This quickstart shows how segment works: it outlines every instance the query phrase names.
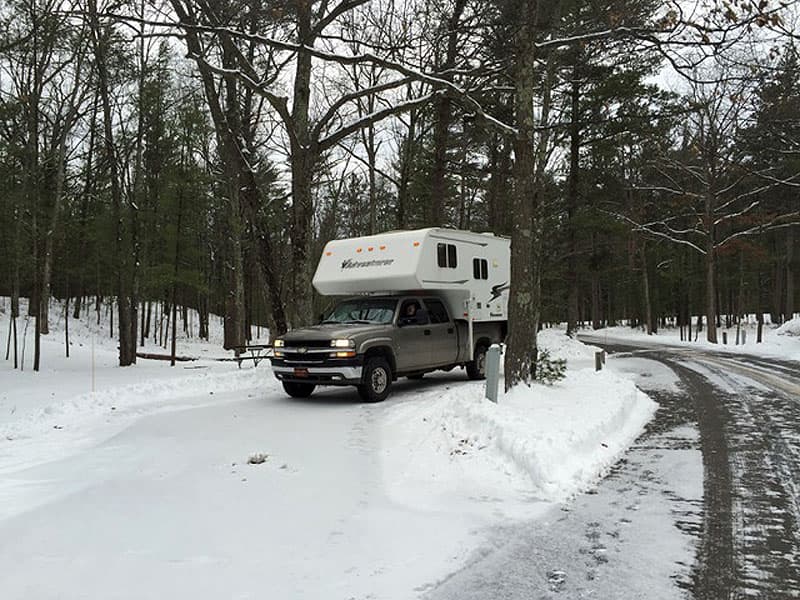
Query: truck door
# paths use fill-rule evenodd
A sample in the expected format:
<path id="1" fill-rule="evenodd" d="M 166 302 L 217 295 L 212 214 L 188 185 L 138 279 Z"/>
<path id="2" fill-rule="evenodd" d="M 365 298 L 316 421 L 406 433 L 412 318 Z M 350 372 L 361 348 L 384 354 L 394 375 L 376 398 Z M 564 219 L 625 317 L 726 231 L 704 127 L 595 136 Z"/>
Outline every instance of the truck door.
<path id="1" fill-rule="evenodd" d="M 451 320 L 443 303 L 438 298 L 425 298 L 424 302 L 428 313 L 430 322 L 427 328 L 430 332 L 428 338 L 428 354 L 431 365 L 441 366 L 454 364 L 458 357 L 458 338 L 455 325 Z"/>
<path id="2" fill-rule="evenodd" d="M 423 309 L 419 299 L 406 299 L 401 304 L 400 310 L 397 321 L 397 328 L 395 332 L 395 343 L 397 348 L 396 361 L 398 370 L 405 372 L 424 369 L 430 366 L 430 356 L 429 345 L 432 338 L 427 312 Z"/>

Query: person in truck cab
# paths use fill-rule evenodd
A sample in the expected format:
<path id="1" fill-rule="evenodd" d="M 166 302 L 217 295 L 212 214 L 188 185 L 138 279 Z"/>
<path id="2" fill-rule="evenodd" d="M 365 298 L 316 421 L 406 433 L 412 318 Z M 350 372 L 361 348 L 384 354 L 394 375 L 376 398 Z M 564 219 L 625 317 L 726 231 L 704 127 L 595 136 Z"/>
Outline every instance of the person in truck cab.
<path id="1" fill-rule="evenodd" d="M 427 312 L 419 306 L 419 303 L 415 300 L 410 300 L 405 303 L 400 312 L 401 315 L 397 322 L 400 326 L 428 324 Z"/>

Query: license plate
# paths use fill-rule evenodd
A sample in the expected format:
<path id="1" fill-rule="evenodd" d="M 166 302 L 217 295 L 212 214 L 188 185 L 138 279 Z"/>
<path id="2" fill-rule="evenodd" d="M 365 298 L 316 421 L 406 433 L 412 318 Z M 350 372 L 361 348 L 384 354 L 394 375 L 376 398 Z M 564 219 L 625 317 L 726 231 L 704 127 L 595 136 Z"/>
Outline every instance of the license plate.
<path id="1" fill-rule="evenodd" d="M 293 372 L 294 376 L 300 378 L 306 378 L 310 375 L 307 368 L 295 368 Z"/>

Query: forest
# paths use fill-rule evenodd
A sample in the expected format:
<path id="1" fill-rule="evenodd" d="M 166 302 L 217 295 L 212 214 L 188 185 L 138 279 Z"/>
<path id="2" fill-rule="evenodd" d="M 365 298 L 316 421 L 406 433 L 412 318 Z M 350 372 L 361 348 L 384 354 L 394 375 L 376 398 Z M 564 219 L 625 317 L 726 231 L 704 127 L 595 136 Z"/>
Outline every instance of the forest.
<path id="1" fill-rule="evenodd" d="M 121 366 L 135 364 L 137 350 L 160 344 L 180 311 L 197 310 L 196 336 L 207 337 L 210 314 L 224 316 L 226 349 L 246 345 L 251 325 L 267 326 L 274 334 L 314 321 L 327 304 L 310 286 L 315 264 L 326 241 L 396 229 L 447 227 L 504 234 L 512 239 L 512 281 L 506 381 L 528 381 L 536 371 L 536 333 L 543 324 L 566 322 L 568 332 L 623 323 L 652 332 L 671 325 L 716 342 L 717 326 L 730 326 L 749 314 L 781 324 L 797 311 L 800 252 L 800 75 L 796 1 L 712 0 L 697 3 L 643 0 L 0 0 L 0 295 L 11 297 L 9 340 L 2 340 L 5 358 L 16 352 L 17 319 L 30 318 L 36 331 L 35 369 L 39 369 L 39 339 L 49 333 L 51 299 L 61 299 L 70 318 L 112 308 Z M 27 314 L 20 314 L 19 297 L 30 298 Z"/>

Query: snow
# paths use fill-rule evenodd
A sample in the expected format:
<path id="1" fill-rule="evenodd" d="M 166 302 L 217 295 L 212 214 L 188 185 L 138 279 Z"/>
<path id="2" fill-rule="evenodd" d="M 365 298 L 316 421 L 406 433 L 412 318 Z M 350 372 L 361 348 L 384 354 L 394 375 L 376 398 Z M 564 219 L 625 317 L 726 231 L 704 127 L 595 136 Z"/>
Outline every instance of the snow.
<path id="1" fill-rule="evenodd" d="M 705 337 L 705 329 L 694 341 L 694 328 L 692 341 L 681 341 L 679 329 L 674 328 L 661 328 L 656 334 L 648 335 L 641 329 L 622 326 L 609 327 L 597 330 L 583 330 L 579 332 L 579 337 L 587 342 L 608 343 L 631 341 L 644 341 L 653 345 L 664 345 L 702 350 L 712 350 L 732 354 L 748 354 L 787 360 L 800 361 L 800 318 L 796 318 L 779 327 L 764 325 L 762 343 L 756 343 L 757 325 L 750 319 L 741 329 L 746 332 L 745 344 L 736 345 L 736 327 L 718 329 L 718 344 L 710 344 Z M 727 334 L 727 344 L 723 344 L 723 332 Z"/>
<path id="2" fill-rule="evenodd" d="M 412 507 L 443 510 L 458 504 L 467 504 L 466 510 L 485 510 L 471 500 L 492 504 L 495 513 L 508 517 L 534 516 L 542 507 L 538 503 L 562 501 L 594 484 L 638 436 L 655 411 L 656 405 L 628 379 L 607 370 L 599 372 L 584 368 L 568 371 L 565 379 L 552 386 L 538 384 L 530 387 L 520 386 L 500 396 L 497 405 L 485 399 L 483 384 L 432 391 L 394 407 L 383 427 L 383 458 L 387 490 L 396 501 Z"/>
<path id="3" fill-rule="evenodd" d="M 53 303 L 51 334 L 42 338 L 42 371 L 31 371 L 32 325 L 27 328 L 25 371 L 14 370 L 10 361 L 0 361 L 0 562 L 5 568 L 0 583 L 0 598 L 56 598 L 71 590 L 86 598 L 216 597 L 385 598 L 416 598 L 467 563 L 496 526 L 538 518 L 557 503 L 593 486 L 624 453 L 653 413 L 655 406 L 623 373 L 591 369 L 595 349 L 554 331 L 543 331 L 539 341 L 556 358 L 568 359 L 567 378 L 552 386 L 520 387 L 500 396 L 498 405 L 484 400 L 484 382 L 469 382 L 461 370 L 429 376 L 422 381 L 398 380 L 392 398 L 378 405 L 363 405 L 350 388 L 321 389 L 306 401 L 288 399 L 264 362 L 257 368 L 222 361 L 220 321 L 212 317 L 211 344 L 181 335 L 177 352 L 201 358 L 172 368 L 168 362 L 140 360 L 135 367 L 120 368 L 105 311 L 98 325 L 93 310 L 70 324 L 71 358 L 63 357 L 63 307 Z M 0 340 L 8 334 L 8 299 L 0 299 Z"/>
<path id="4" fill-rule="evenodd" d="M 800 317 L 796 317 L 788 321 L 776 329 L 776 334 L 780 335 L 795 336 L 800 336 Z"/>

